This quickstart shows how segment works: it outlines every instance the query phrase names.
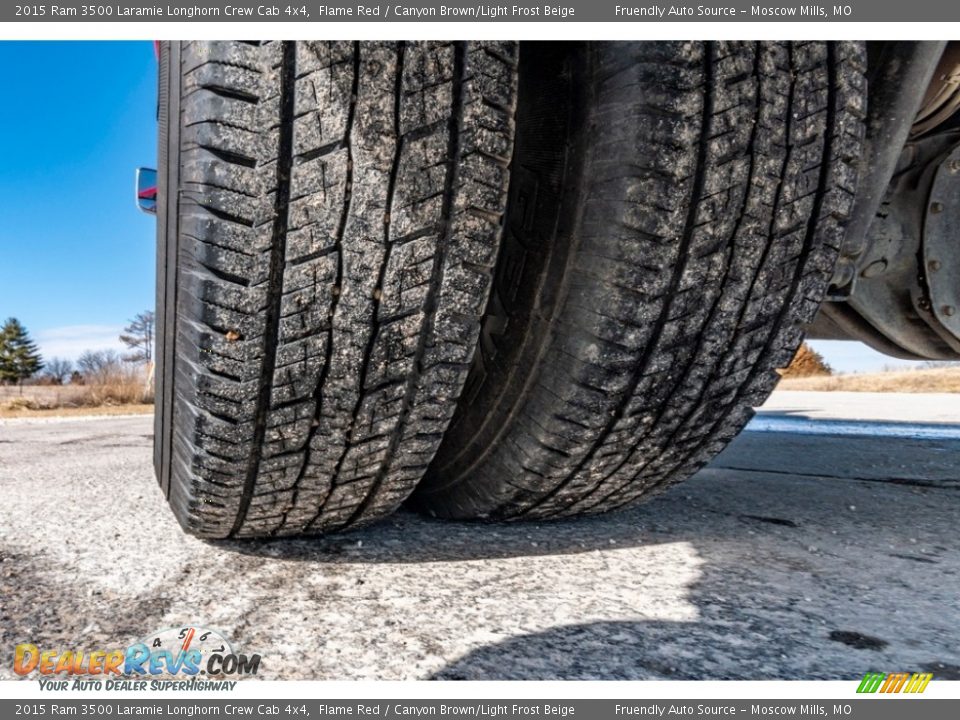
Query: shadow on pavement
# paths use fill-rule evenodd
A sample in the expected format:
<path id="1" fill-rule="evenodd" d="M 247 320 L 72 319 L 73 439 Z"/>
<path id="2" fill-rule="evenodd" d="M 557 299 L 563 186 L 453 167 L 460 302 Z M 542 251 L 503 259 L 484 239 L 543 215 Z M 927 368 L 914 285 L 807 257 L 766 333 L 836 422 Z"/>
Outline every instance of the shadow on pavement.
<path id="1" fill-rule="evenodd" d="M 398 563 L 407 564 L 583 553 L 617 547 L 634 547 L 657 543 L 659 539 L 645 527 L 643 507 L 611 515 L 564 520 L 547 523 L 493 523 L 448 521 L 428 518 L 402 508 L 390 519 L 373 526 L 331 536 L 247 541 L 210 541 L 216 547 L 247 555 L 318 563 Z"/>
<path id="2" fill-rule="evenodd" d="M 844 679 L 856 684 L 865 671 L 897 666 L 896 654 L 891 658 L 867 651 L 859 653 L 847 652 L 844 658 L 831 658 L 830 642 L 843 642 L 834 637 L 852 638 L 848 643 L 870 644 L 876 639 L 853 632 L 837 631 L 828 634 L 818 630 L 809 633 L 803 644 L 782 645 L 783 637 L 764 634 L 761 626 L 747 627 L 743 633 L 725 634 L 720 626 L 707 623 L 625 622 L 602 622 L 554 628 L 544 632 L 513 638 L 475 650 L 434 674 L 430 679 L 445 680 L 544 680 L 567 679 L 637 680 L 768 679 Z M 932 661 L 908 668 L 916 672 L 931 672 L 938 680 L 960 680 L 960 665 Z M 810 654 L 801 671 L 797 668 L 799 653 Z"/>

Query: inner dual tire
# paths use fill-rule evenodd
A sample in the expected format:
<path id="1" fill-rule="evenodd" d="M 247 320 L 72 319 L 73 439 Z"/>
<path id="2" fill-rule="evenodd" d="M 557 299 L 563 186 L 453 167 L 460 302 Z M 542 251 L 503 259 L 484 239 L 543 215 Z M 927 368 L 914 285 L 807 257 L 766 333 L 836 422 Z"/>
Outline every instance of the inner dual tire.
<path id="1" fill-rule="evenodd" d="M 788 363 L 821 299 L 835 264 L 855 186 L 865 100 L 863 47 L 856 43 L 526 43 L 355 43 L 163 43 L 161 50 L 157 471 L 179 521 L 189 531 L 205 537 L 252 537 L 333 531 L 380 519 L 409 497 L 424 512 L 454 518 L 541 518 L 595 512 L 628 504 L 695 472 L 737 434 L 777 381 L 775 369 Z"/>
<path id="2" fill-rule="evenodd" d="M 645 42 L 561 46 L 539 43 L 522 45 L 517 132 L 505 236 L 477 359 L 454 421 L 413 502 L 422 510 L 442 517 L 506 519 L 563 517 L 620 508 L 695 473 L 740 431 L 777 382 L 776 369 L 789 363 L 821 301 L 836 261 L 853 198 L 865 116 L 864 49 L 859 43 Z"/>

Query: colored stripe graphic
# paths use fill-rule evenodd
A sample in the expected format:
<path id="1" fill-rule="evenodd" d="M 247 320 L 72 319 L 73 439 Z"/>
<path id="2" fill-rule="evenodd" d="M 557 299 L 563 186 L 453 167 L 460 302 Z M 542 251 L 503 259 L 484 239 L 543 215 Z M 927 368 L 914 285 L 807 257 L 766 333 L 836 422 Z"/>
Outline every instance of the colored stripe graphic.
<path id="1" fill-rule="evenodd" d="M 887 674 L 881 673 L 866 673 L 857 689 L 857 693 L 883 693 L 887 694 L 900 693 L 923 693 L 932 678 L 932 673 L 908 673 L 904 672 Z"/>
<path id="2" fill-rule="evenodd" d="M 932 678 L 932 673 L 928 673 L 922 674 L 914 673 L 904 692 L 909 693 L 922 693 Z"/>
<path id="3" fill-rule="evenodd" d="M 857 693 L 876 693 L 885 677 L 885 674 L 881 673 L 866 673 L 860 685 L 857 690 Z"/>
<path id="4" fill-rule="evenodd" d="M 884 684 L 880 691 L 882 693 L 895 693 L 899 692 L 909 677 L 909 673 L 892 673 L 888 675 Z"/>

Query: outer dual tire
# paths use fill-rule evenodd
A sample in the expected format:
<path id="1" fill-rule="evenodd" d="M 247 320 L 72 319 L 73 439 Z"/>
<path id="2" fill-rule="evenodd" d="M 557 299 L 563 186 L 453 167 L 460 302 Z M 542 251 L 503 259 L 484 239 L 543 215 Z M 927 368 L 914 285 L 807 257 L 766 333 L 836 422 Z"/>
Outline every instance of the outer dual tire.
<path id="1" fill-rule="evenodd" d="M 269 536 L 332 531 L 371 522 L 393 511 L 413 489 L 437 449 L 470 368 L 497 253 L 512 147 L 516 60 L 513 43 L 185 42 L 161 46 L 158 305 L 160 330 L 156 446 L 157 472 L 178 520 L 191 533 L 210 538 Z"/>

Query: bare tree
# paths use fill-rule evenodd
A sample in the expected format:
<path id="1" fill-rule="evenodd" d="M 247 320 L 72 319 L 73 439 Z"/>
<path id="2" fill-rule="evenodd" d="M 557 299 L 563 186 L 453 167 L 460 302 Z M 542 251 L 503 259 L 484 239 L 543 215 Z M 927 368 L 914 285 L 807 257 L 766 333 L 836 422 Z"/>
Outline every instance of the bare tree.
<path id="1" fill-rule="evenodd" d="M 154 313 L 150 311 L 145 311 L 135 316 L 124 329 L 124 333 L 118 338 L 132 351 L 123 357 L 124 361 L 131 362 L 148 362 L 152 361 L 155 320 Z"/>
<path id="2" fill-rule="evenodd" d="M 59 385 L 63 385 L 72 374 L 74 370 L 73 363 L 69 360 L 55 357 L 45 362 L 45 368 L 44 375 L 54 384 Z"/>
<path id="3" fill-rule="evenodd" d="M 93 351 L 89 350 L 82 353 L 76 363 L 78 369 L 86 384 L 96 384 L 101 383 L 111 376 L 117 373 L 121 366 L 121 359 L 117 352 L 110 350 Z"/>

